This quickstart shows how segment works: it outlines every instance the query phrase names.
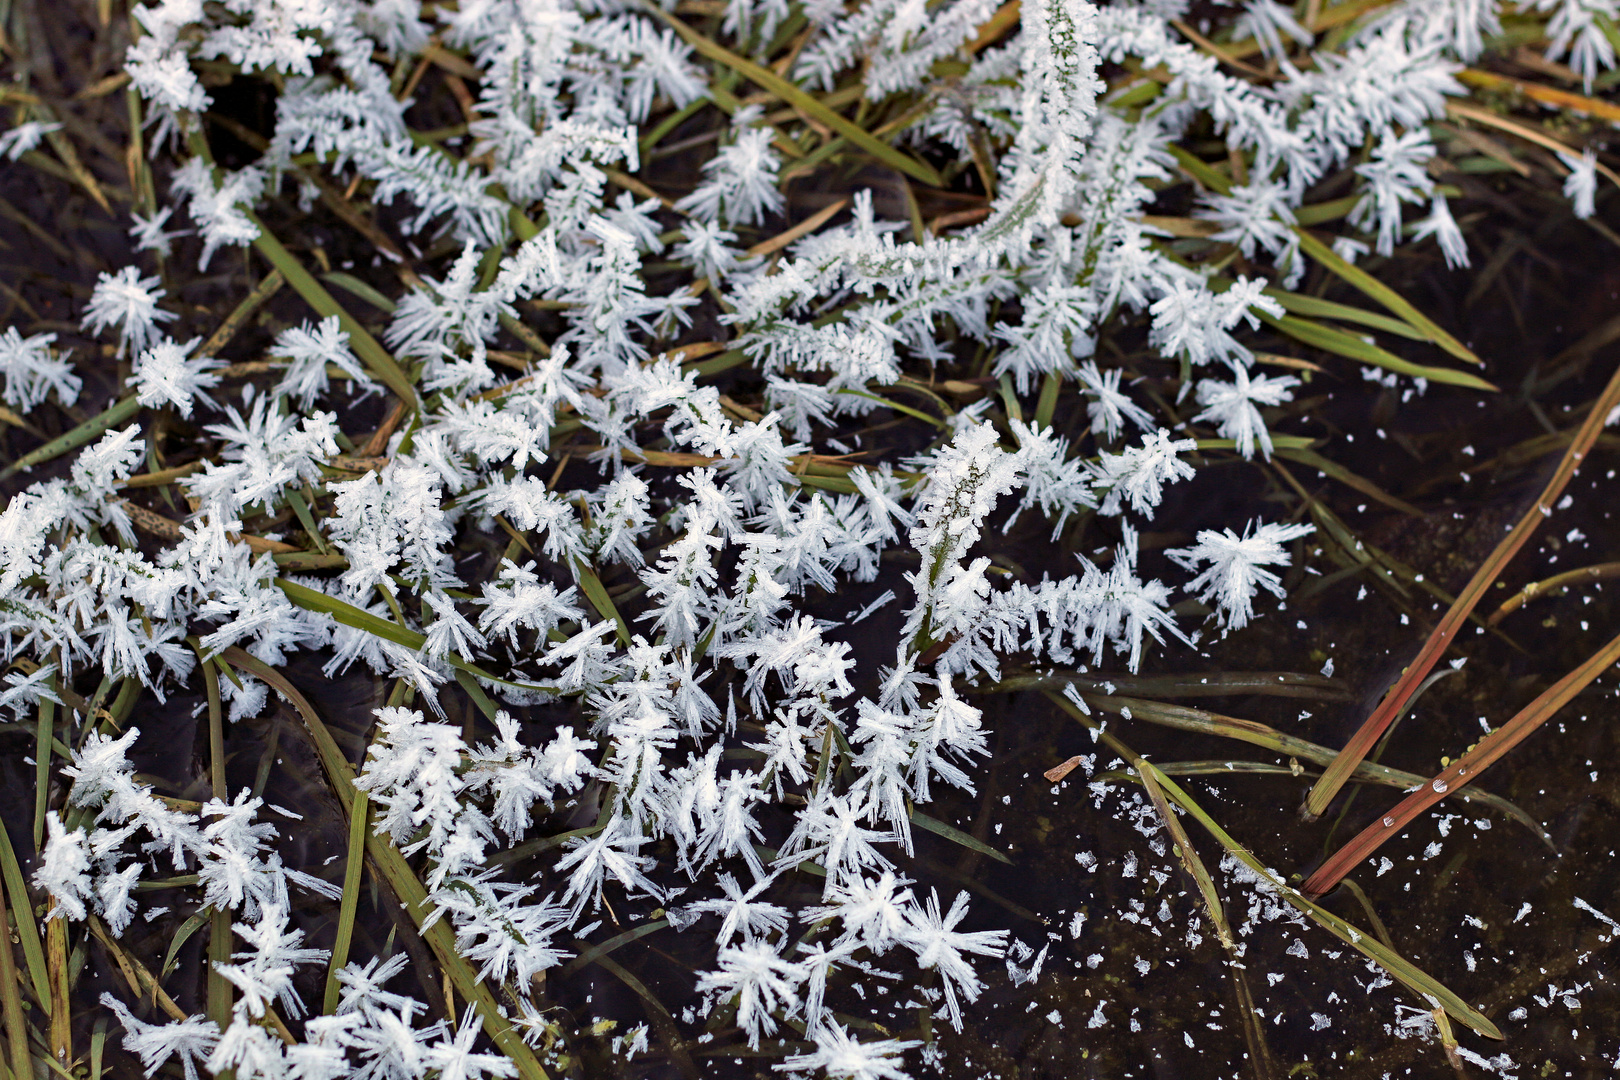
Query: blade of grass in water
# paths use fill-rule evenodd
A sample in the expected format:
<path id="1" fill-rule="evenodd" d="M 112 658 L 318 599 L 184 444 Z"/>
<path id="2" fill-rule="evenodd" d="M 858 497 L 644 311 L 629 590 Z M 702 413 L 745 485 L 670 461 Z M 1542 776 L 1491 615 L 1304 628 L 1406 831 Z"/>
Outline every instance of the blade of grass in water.
<path id="1" fill-rule="evenodd" d="M 1304 892 L 1318 896 L 1332 889 L 1342 877 L 1431 806 L 1475 781 L 1479 774 L 1527 737 L 1620 658 L 1620 636 L 1616 637 L 1579 667 L 1554 684 L 1502 726 L 1484 737 L 1470 750 L 1344 846 L 1305 882 Z"/>
<path id="2" fill-rule="evenodd" d="M 1526 586 L 1503 603 L 1486 619 L 1489 625 L 1496 625 L 1509 615 L 1531 601 L 1545 595 L 1577 585 L 1620 577 L 1620 562 L 1608 562 L 1568 571 Z"/>
<path id="3" fill-rule="evenodd" d="M 1276 730 L 1264 724 L 1183 706 L 1134 698 L 1081 692 L 1082 698 L 1091 709 L 1104 714 L 1118 715 L 1180 730 L 1224 737 L 1261 747 L 1282 755 L 1325 766 L 1334 759 L 1335 752 L 1327 747 Z M 1553 841 L 1535 819 L 1509 800 L 1488 792 L 1468 789 L 1459 794 L 1462 799 L 1488 807 L 1523 825 L 1550 849 L 1556 850 Z M 1428 781 L 1424 776 L 1363 760 L 1351 775 L 1361 782 L 1410 790 Z"/>
<path id="4" fill-rule="evenodd" d="M 1161 773 L 1156 777 L 1166 796 L 1197 820 L 1232 856 L 1242 863 L 1261 886 L 1379 965 L 1392 977 L 1421 996 L 1436 999 L 1450 1015 L 1486 1037 L 1498 1039 L 1504 1038 L 1494 1024 L 1444 985 L 1372 937 L 1312 901 L 1274 875 L 1253 853 L 1237 842 L 1178 785 Z M 1123 757 L 1137 757 L 1128 747 L 1060 693 L 1046 691 L 1049 700 L 1098 735 L 1099 739 Z"/>
<path id="5" fill-rule="evenodd" d="M 1206 916 L 1228 957 L 1227 969 L 1233 981 L 1251 1068 L 1257 1080 L 1269 1080 L 1276 1075 L 1276 1069 L 1241 961 L 1241 957 L 1213 879 L 1166 799 L 1160 780 L 1160 770 L 1139 756 L 1132 763 L 1171 840 L 1174 851 L 1198 888 Z"/>
<path id="6" fill-rule="evenodd" d="M 405 859 L 387 837 L 368 832 L 366 843 L 368 854 L 433 951 L 457 992 L 475 1007 L 490 1038 L 514 1064 L 523 1080 L 549 1080 L 546 1072 L 477 975 L 473 967 L 456 949 L 454 932 L 447 920 L 439 919 L 423 930 L 422 926 L 432 908 L 426 890 Z M 305 723 L 329 781 L 346 815 L 353 815 L 357 793 L 352 768 L 325 725 L 308 701 L 277 671 L 234 646 L 221 653 L 225 660 L 267 682 L 291 703 Z"/>
<path id="7" fill-rule="evenodd" d="M 1012 860 L 1006 855 L 965 832 L 938 820 L 913 810 L 908 814 L 911 824 L 945 838 L 971 850 L 988 856 L 1007 865 L 1012 865 Z"/>
<path id="8" fill-rule="evenodd" d="M 1606 423 L 1609 414 L 1620 402 L 1620 367 L 1615 370 L 1540 496 L 1481 566 L 1450 607 L 1401 676 L 1309 792 L 1302 813 L 1308 819 L 1319 817 L 1352 771 L 1433 668 L 1489 588 L 1546 517 L 1550 516 L 1556 503 Z"/>
<path id="9" fill-rule="evenodd" d="M 331 954 L 323 1001 L 323 1014 L 334 1015 L 339 1004 L 341 988 L 336 975 L 347 962 L 357 913 L 369 818 L 369 797 L 366 792 L 357 790 L 351 808 L 344 881 L 336 937 Z"/>

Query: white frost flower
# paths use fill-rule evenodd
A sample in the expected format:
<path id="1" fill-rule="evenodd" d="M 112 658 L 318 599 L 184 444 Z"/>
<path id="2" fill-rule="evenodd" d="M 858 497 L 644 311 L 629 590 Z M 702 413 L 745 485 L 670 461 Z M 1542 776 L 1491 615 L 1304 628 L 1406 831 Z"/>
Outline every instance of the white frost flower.
<path id="1" fill-rule="evenodd" d="M 1413 234 L 1414 241 L 1435 236 L 1449 269 L 1466 268 L 1470 265 L 1466 242 L 1450 211 L 1448 202 L 1444 195 L 1436 194 L 1431 205 L 1431 213 L 1419 222 Z M 1577 199 L 1577 215 L 1581 205 Z"/>
<path id="2" fill-rule="evenodd" d="M 704 165 L 705 179 L 695 190 L 676 204 L 677 208 L 708 222 L 719 221 L 727 226 L 758 224 L 781 210 L 783 199 L 776 182 L 780 161 L 770 144 L 774 136 L 773 128 L 751 126 L 758 112 L 742 109 L 733 119 L 733 140 Z"/>
<path id="3" fill-rule="evenodd" d="M 47 134 L 61 129 L 62 124 L 58 122 L 24 121 L 0 135 L 0 153 L 14 163 L 24 154 L 36 148 Z"/>
<path id="4" fill-rule="evenodd" d="M 207 357 L 186 358 L 200 338 L 181 344 L 165 337 L 149 349 L 142 351 L 136 360 L 132 374 L 138 389 L 138 400 L 142 406 L 150 408 L 172 403 L 185 418 L 191 416 L 193 397 L 199 397 L 210 405 L 215 405 L 205 392 L 219 383 L 220 377 L 212 371 L 222 363 Z"/>
<path id="5" fill-rule="evenodd" d="M 83 319 L 83 326 L 87 331 L 98 332 L 110 327 L 118 327 L 121 336 L 117 356 L 121 358 L 128 347 L 138 354 L 154 343 L 159 334 L 158 323 L 175 319 L 177 314 L 158 308 L 158 302 L 167 294 L 163 288 L 157 288 L 159 277 L 142 278 L 136 266 L 126 266 L 116 273 L 103 273 L 99 276 Z"/>
<path id="6" fill-rule="evenodd" d="M 778 1028 L 777 1013 L 785 1019 L 796 1013 L 799 997 L 798 988 L 805 975 L 798 966 L 783 959 L 771 945 L 761 942 L 751 942 L 722 949 L 718 956 L 718 970 L 702 973 L 696 987 L 700 993 L 717 992 L 729 999 L 735 998 L 738 1025 L 747 1033 L 750 1047 L 758 1049 L 760 1036 L 774 1034 Z"/>
<path id="7" fill-rule="evenodd" d="M 1284 545 L 1313 531 L 1313 525 L 1267 523 L 1256 528 L 1251 522 L 1241 537 L 1228 528 L 1222 531 L 1200 530 L 1193 548 L 1168 550 L 1168 556 L 1189 571 L 1202 563 L 1210 564 L 1186 586 L 1188 593 L 1196 593 L 1201 601 L 1214 601 L 1223 627 L 1236 630 L 1246 625 L 1253 617 L 1252 600 L 1258 589 L 1263 588 L 1280 597 L 1284 594 L 1281 582 L 1275 573 L 1262 567 L 1270 565 L 1287 566 L 1291 559 Z"/>
<path id="8" fill-rule="evenodd" d="M 326 365 L 331 363 L 345 373 L 349 379 L 371 385 L 372 380 L 348 345 L 348 333 L 340 329 L 339 316 L 331 315 L 314 325 L 307 323 L 288 328 L 279 335 L 270 351 L 272 356 L 287 359 L 287 369 L 273 393 L 295 395 L 299 400 L 301 408 L 308 410 L 317 398 L 327 391 L 329 381 Z"/>
<path id="9" fill-rule="evenodd" d="M 6 404 L 24 414 L 40 403 L 54 390 L 60 404 L 69 405 L 76 403 L 82 383 L 65 357 L 67 353 L 57 354 L 50 347 L 56 339 L 56 333 L 45 333 L 22 337 L 14 327 L 7 327 L 0 335 L 0 373 L 4 378 L 4 387 L 0 394 Z"/>
<path id="10" fill-rule="evenodd" d="M 778 1071 L 801 1070 L 824 1070 L 827 1076 L 841 1080 L 910 1080 L 899 1059 L 905 1051 L 922 1045 L 912 1040 L 875 1039 L 862 1042 L 835 1021 L 830 1021 L 813 1028 L 809 1034 L 816 1047 L 813 1052 L 791 1055 L 772 1067 Z"/>
<path id="11" fill-rule="evenodd" d="M 1292 399 L 1291 388 L 1300 384 L 1294 376 L 1251 376 L 1246 367 L 1237 364 L 1233 369 L 1233 381 L 1206 379 L 1198 384 L 1197 399 L 1203 410 L 1193 418 L 1195 422 L 1209 420 L 1216 422 L 1221 436 L 1233 439 L 1240 454 L 1246 458 L 1252 457 L 1257 442 L 1264 457 L 1269 459 L 1272 451 L 1272 441 L 1258 406 L 1275 406 Z"/>
<path id="12" fill-rule="evenodd" d="M 1586 148 L 1578 158 L 1563 152 L 1558 153 L 1559 159 L 1571 170 L 1564 183 L 1563 192 L 1566 198 L 1570 199 L 1576 216 L 1582 219 L 1590 218 L 1595 212 L 1595 200 L 1597 188 L 1596 156 L 1592 148 Z"/>

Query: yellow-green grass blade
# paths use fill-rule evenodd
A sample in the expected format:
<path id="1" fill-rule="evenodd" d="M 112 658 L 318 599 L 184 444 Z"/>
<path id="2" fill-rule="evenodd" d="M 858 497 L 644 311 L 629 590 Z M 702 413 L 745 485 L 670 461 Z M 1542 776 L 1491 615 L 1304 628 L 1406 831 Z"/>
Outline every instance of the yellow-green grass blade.
<path id="1" fill-rule="evenodd" d="M 944 187 L 944 180 L 933 167 L 890 146 L 781 76 L 723 47 L 655 4 L 642 4 L 641 10 L 664 22 L 698 52 L 713 61 L 725 65 L 823 125 L 839 133 L 853 144 L 883 163 L 932 187 Z"/>
<path id="2" fill-rule="evenodd" d="M 456 950 L 454 930 L 446 919 L 439 919 L 422 928 L 432 908 L 427 891 L 390 838 L 367 831 L 366 850 L 377 869 L 416 924 L 458 993 L 475 1007 L 487 1034 L 516 1067 L 522 1080 L 549 1080 L 544 1069 L 508 1019 L 502 1016 L 495 997 L 477 976 L 474 967 Z M 329 781 L 346 816 L 352 821 L 358 791 L 351 765 L 313 707 L 281 673 L 234 646 L 222 652 L 223 659 L 268 683 L 293 705 L 305 723 Z"/>
<path id="3" fill-rule="evenodd" d="M 1503 1035 L 1492 1022 L 1438 981 L 1370 935 L 1316 904 L 1273 874 L 1260 859 L 1234 839 L 1177 784 L 1160 772 L 1155 778 L 1167 797 L 1190 815 L 1274 894 L 1384 969 L 1389 975 L 1421 996 L 1437 1000 L 1449 1015 L 1486 1037 L 1501 1039 Z M 1098 734 L 1101 740 L 1123 756 L 1141 759 L 1124 744 L 1060 693 L 1048 691 L 1045 695 L 1061 709 Z"/>
<path id="4" fill-rule="evenodd" d="M 1457 358 L 1483 367 L 1483 361 L 1452 335 L 1422 313 L 1396 291 L 1334 252 L 1328 244 L 1304 228 L 1296 227 L 1294 231 L 1299 238 L 1301 248 L 1325 268 L 1380 304 L 1421 333 L 1426 339 Z"/>
<path id="5" fill-rule="evenodd" d="M 1423 378 L 1435 382 L 1494 392 L 1499 389 L 1495 385 L 1468 372 L 1418 364 L 1402 358 L 1343 330 L 1296 316 L 1276 316 L 1256 309 L 1255 314 L 1274 329 L 1305 344 L 1404 375 Z"/>

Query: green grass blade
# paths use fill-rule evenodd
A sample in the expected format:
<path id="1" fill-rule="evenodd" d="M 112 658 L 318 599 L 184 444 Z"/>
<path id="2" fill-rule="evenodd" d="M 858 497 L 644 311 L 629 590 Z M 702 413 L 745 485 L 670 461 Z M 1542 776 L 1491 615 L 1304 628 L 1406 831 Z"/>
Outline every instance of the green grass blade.
<path id="1" fill-rule="evenodd" d="M 1428 340 L 1425 334 L 1400 320 L 1356 307 L 1275 288 L 1266 288 L 1264 294 L 1273 298 L 1289 313 L 1310 318 L 1326 318 L 1355 323 L 1417 341 Z"/>
<path id="2" fill-rule="evenodd" d="M 1278 317 L 1256 309 L 1255 314 L 1274 329 L 1305 344 L 1404 375 L 1423 378 L 1435 382 L 1494 392 L 1500 389 L 1493 384 L 1468 372 L 1413 363 L 1345 331 L 1296 316 Z"/>
<path id="3" fill-rule="evenodd" d="M 164 957 L 158 979 L 166 978 L 174 968 L 178 952 L 195 933 L 209 922 L 212 915 L 212 907 L 205 907 L 185 920 L 176 932 Z"/>
<path id="4" fill-rule="evenodd" d="M 1232 186 L 1231 180 L 1212 166 L 1184 148 L 1172 143 L 1167 148 L 1185 173 L 1205 187 L 1219 194 L 1229 194 Z"/>
<path id="5" fill-rule="evenodd" d="M 837 132 L 859 148 L 885 164 L 932 187 L 945 187 L 944 180 L 934 168 L 890 146 L 776 73 L 734 53 L 701 34 L 656 4 L 644 3 L 640 9 L 663 22 L 698 52 L 715 62 L 725 65 L 823 125 Z"/>
<path id="6" fill-rule="evenodd" d="M 456 949 L 455 934 L 447 919 L 438 919 L 425 929 L 421 928 L 432 907 L 425 888 L 389 837 L 368 832 L 365 844 L 369 857 L 430 946 L 458 993 L 476 1008 L 486 1032 L 504 1054 L 514 1063 L 522 1080 L 549 1080 L 544 1068 L 507 1018 L 502 1015 L 496 999 L 477 976 L 474 968 Z M 221 653 L 226 661 L 247 671 L 271 685 L 289 701 L 303 719 L 324 770 L 345 814 L 352 816 L 358 791 L 355 787 L 353 769 L 329 731 L 309 702 L 277 671 L 234 646 Z"/>
<path id="7" fill-rule="evenodd" d="M 912 824 L 974 851 L 992 858 L 1011 866 L 1013 861 L 1005 854 L 963 831 L 913 809 L 909 813 L 909 819 Z"/>
<path id="8" fill-rule="evenodd" d="M 1420 312 L 1409 302 L 1393 289 L 1379 281 L 1370 274 L 1339 256 L 1329 245 L 1304 228 L 1296 227 L 1295 232 L 1304 251 L 1328 270 L 1379 303 L 1422 334 L 1426 339 L 1457 358 L 1483 367 L 1482 360 L 1453 336 Z"/>
<path id="9" fill-rule="evenodd" d="M 1171 839 L 1175 853 L 1197 886 L 1208 918 L 1217 938 L 1229 957 L 1227 968 L 1232 979 L 1251 1069 L 1256 1080 L 1272 1080 L 1276 1075 L 1276 1065 L 1268 1044 L 1260 1015 L 1256 1009 L 1239 952 L 1214 881 L 1166 799 L 1158 768 L 1139 757 L 1135 762 L 1137 778 L 1147 791 Z"/>
<path id="10" fill-rule="evenodd" d="M 286 279 L 287 283 L 322 317 L 337 316 L 342 330 L 348 333 L 350 348 L 376 377 L 412 409 L 418 405 L 418 399 L 410 379 L 392 356 L 354 317 L 347 312 L 255 215 L 245 210 L 245 214 L 260 231 L 253 245 Z"/>
<path id="11" fill-rule="evenodd" d="M 20 977 L 10 943 L 10 923 L 4 903 L 0 903 L 0 1005 L 3 1009 L 3 1018 L 8 1047 L 12 1076 L 26 1080 L 32 1077 L 26 1021 L 20 991 Z"/>
<path id="12" fill-rule="evenodd" d="M 135 395 L 130 395 L 60 436 L 31 451 L 0 471 L 1 480 L 89 443 L 110 429 L 116 427 L 132 417 L 139 411 L 140 405 Z"/>
<path id="13" fill-rule="evenodd" d="M 642 981 L 609 956 L 601 956 L 596 959 L 596 964 L 613 975 L 644 1000 L 652 1014 L 654 1025 L 676 1065 L 687 1080 L 697 1080 L 701 1075 L 680 1036 L 673 1016 Z"/>
<path id="14" fill-rule="evenodd" d="M 323 1014 L 334 1015 L 339 1004 L 341 988 L 337 978 L 338 971 L 347 964 L 357 912 L 367 832 L 369 828 L 369 797 L 366 792 L 357 790 L 351 807 L 344 882 L 335 942 L 331 954 L 323 1001 Z"/>
<path id="15" fill-rule="evenodd" d="M 51 1012 L 50 986 L 43 945 L 33 911 L 32 902 L 19 864 L 7 831 L 0 826 L 0 875 L 3 875 L 6 893 L 9 898 L 13 924 L 22 948 L 37 1002 L 47 1015 Z"/>
<path id="16" fill-rule="evenodd" d="M 1307 449 L 1318 441 L 1308 437 L 1279 434 L 1272 433 L 1271 438 L 1274 449 Z M 1197 450 L 1235 450 L 1237 445 L 1236 440 L 1225 438 L 1196 439 Z"/>
<path id="17" fill-rule="evenodd" d="M 337 286 L 377 308 L 386 314 L 393 314 L 397 307 L 395 302 L 367 283 L 356 278 L 352 275 L 341 271 L 334 271 L 322 274 L 322 280 Z"/>
<path id="18" fill-rule="evenodd" d="M 340 599 L 283 578 L 276 578 L 275 583 L 295 605 L 308 610 L 329 614 L 339 622 L 409 648 L 420 650 L 427 640 L 424 635 L 359 608 Z M 451 652 L 445 659 L 452 666 L 486 681 L 533 690 L 539 688 L 535 684 L 503 679 Z"/>
<path id="19" fill-rule="evenodd" d="M 41 698 L 36 739 L 35 762 L 36 786 L 32 836 L 35 852 L 41 852 L 43 848 L 45 821 L 48 805 L 50 765 L 54 732 L 54 718 L 56 703 L 46 698 Z"/>
<path id="20" fill-rule="evenodd" d="M 628 645 L 630 640 L 629 629 L 595 571 L 584 559 L 576 558 L 574 562 L 575 576 L 582 591 L 601 617 L 615 621 L 617 635 L 621 645 Z"/>

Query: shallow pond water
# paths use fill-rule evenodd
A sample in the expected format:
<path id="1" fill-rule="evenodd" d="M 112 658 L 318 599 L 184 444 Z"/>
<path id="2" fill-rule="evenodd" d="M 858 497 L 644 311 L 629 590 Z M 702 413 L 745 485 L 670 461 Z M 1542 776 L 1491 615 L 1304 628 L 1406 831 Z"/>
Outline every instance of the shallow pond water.
<path id="1" fill-rule="evenodd" d="M 1277 430 L 1325 439 L 1322 454 L 1421 511 L 1408 515 L 1298 464 L 1279 463 L 1362 538 L 1424 577 L 1396 588 L 1337 568 L 1313 537 L 1296 546 L 1287 606 L 1237 634 L 1151 650 L 1142 675 L 1332 671 L 1332 692 L 1299 698 L 1244 694 L 1175 699 L 1335 747 L 1343 744 L 1444 608 L 1424 584 L 1454 593 L 1533 498 L 1557 454 L 1532 440 L 1572 425 L 1620 360 L 1612 342 L 1569 351 L 1620 313 L 1616 248 L 1560 211 L 1535 219 L 1497 198 L 1473 231 L 1477 272 L 1445 273 L 1434 258 L 1406 257 L 1387 278 L 1485 356 L 1499 395 L 1365 382 L 1343 364 L 1315 377 Z M 1231 969 L 1140 788 L 1116 775 L 1116 757 L 1039 691 L 979 694 L 995 752 L 975 770 L 976 794 L 946 794 L 930 812 L 1007 855 L 1007 864 L 919 830 L 912 876 L 947 899 L 965 887 L 975 895 L 967 930 L 1006 927 L 1018 942 L 1013 965 L 981 964 L 989 985 L 959 1033 L 932 1021 L 937 1073 L 958 1078 L 1250 1077 Z M 1616 954 L 1620 915 L 1620 712 L 1616 679 L 1606 674 L 1480 781 L 1545 827 L 1545 837 L 1497 812 L 1447 800 L 1351 875 L 1366 903 L 1342 888 L 1323 903 L 1367 931 L 1380 920 L 1393 948 L 1479 1007 L 1507 1036 L 1500 1045 L 1463 1033 L 1467 1075 L 1609 1076 L 1620 1059 Z M 1278 1076 L 1457 1076 L 1439 1045 L 1420 1036 L 1423 1004 L 1341 944 L 1222 869 L 1219 847 L 1188 823 L 1194 844 L 1214 874 L 1242 949 L 1243 973 Z M 1467 664 L 1432 688 L 1395 730 L 1382 762 L 1427 776 L 1596 650 L 1620 625 L 1614 583 L 1537 601 L 1488 632 L 1470 627 L 1447 657 Z M 1311 774 L 1242 772 L 1244 763 L 1291 764 L 1249 746 L 1113 716 L 1108 730 L 1157 763 L 1214 762 L 1217 773 L 1187 777 L 1185 788 L 1237 839 L 1285 877 L 1303 874 L 1399 798 L 1391 788 L 1349 788 L 1320 821 L 1303 825 L 1296 814 Z M 34 327 L 69 334 L 97 269 L 128 261 L 127 239 L 75 190 L 14 168 L 2 183 L 10 214 L 0 219 L 7 322 L 32 309 Z M 692 951 L 668 931 L 615 954 L 669 1012 L 661 1014 L 596 966 L 548 987 L 550 1005 L 579 1029 L 601 1016 L 642 1019 L 685 1045 L 683 1061 L 658 1048 L 628 1067 L 585 1053 L 572 1075 L 772 1075 L 773 1058 L 743 1056 L 697 1034 Z M 343 856 L 344 828 L 294 713 L 278 703 L 232 729 L 228 779 L 301 816 L 283 823 L 283 858 L 315 873 Z M 1489 596 L 1482 614 L 1523 585 L 1574 567 L 1620 559 L 1620 458 L 1604 439 L 1555 513 Z M 1159 517 L 1189 527 L 1293 514 L 1299 499 L 1274 468 L 1231 461 L 1172 492 Z M 198 694 L 139 704 L 139 766 L 165 796 L 207 797 Z M 1025 579 L 1069 572 L 1076 552 L 1103 559 L 1117 539 L 1108 523 L 1075 525 L 1057 543 L 1029 519 L 986 540 L 982 550 Z M 368 676 L 324 677 L 319 656 L 298 657 L 286 669 L 356 758 L 384 687 Z M 0 818 L 20 841 L 31 818 L 31 733 L 12 728 L 0 743 Z M 374 886 L 363 896 L 355 955 L 425 952 L 395 902 Z M 185 291 L 179 337 L 210 328 L 222 298 L 240 295 L 241 265 Z M 861 656 L 891 653 L 902 608 L 894 603 L 840 634 Z M 843 621 L 901 581 L 898 560 L 875 582 L 816 599 L 814 614 Z M 203 934 L 181 947 L 166 988 L 188 1010 L 202 1001 Z M 130 951 L 156 968 L 189 909 L 176 909 L 131 929 Z M 862 992 L 890 999 L 895 1032 L 918 1024 L 918 987 L 873 979 Z M 115 362 L 81 341 L 88 402 L 102 402 L 118 382 Z M 85 1003 L 122 985 L 106 954 L 91 948 L 77 992 Z M 296 913 L 314 945 L 329 944 L 336 906 L 317 902 Z M 1163 552 L 1191 535 L 1144 532 L 1144 570 L 1171 577 Z M 345 234 L 315 216 L 309 236 L 341 265 Z M 926 437 L 902 425 L 889 432 L 891 454 L 916 448 Z M 505 538 L 469 538 L 468 556 L 491 561 Z M 443 1012 L 444 988 L 427 978 L 412 991 Z M 592 806 L 564 809 L 549 832 L 591 819 Z M 271 333 L 256 323 L 234 345 L 246 356 Z M 524 714 L 541 731 L 570 718 L 561 709 Z M 1055 785 L 1041 774 L 1078 754 L 1082 766 Z M 108 1061 L 117 1075 L 136 1075 L 135 1061 L 113 1050 Z M 8 429 L 4 456 L 32 442 Z M 24 222 L 49 222 L 54 247 Z M 300 310 L 284 295 L 269 317 Z M 453 703 L 452 718 L 473 724 L 465 703 Z M 787 819 L 765 823 L 779 840 Z M 650 912 L 622 912 L 624 926 Z"/>

